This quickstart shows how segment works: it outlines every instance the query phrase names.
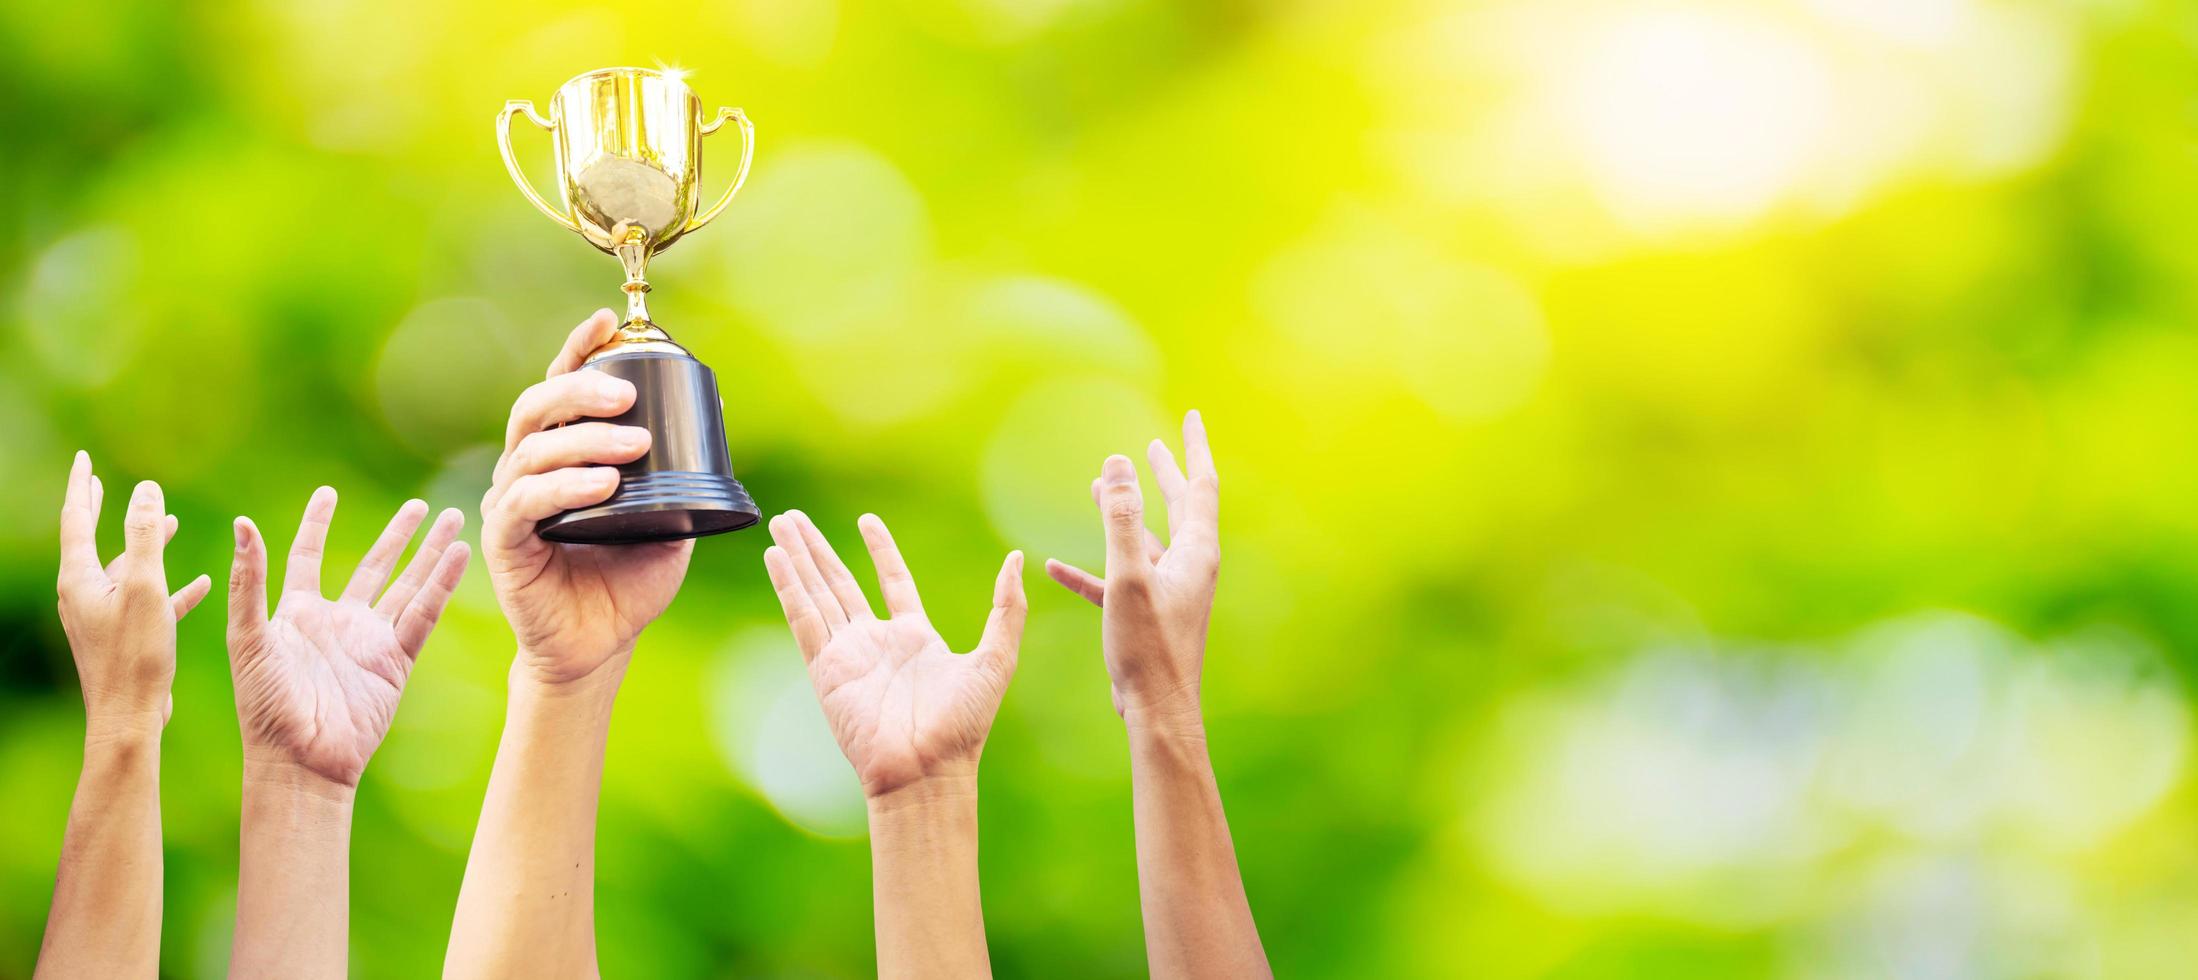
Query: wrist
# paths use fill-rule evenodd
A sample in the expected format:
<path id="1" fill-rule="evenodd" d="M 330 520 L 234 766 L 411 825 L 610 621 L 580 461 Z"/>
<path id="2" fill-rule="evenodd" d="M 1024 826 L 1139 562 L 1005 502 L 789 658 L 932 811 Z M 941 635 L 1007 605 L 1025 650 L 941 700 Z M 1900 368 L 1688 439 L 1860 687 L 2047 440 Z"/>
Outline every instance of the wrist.
<path id="1" fill-rule="evenodd" d="M 633 647 L 631 643 L 609 652 L 591 669 L 578 673 L 570 673 L 546 665 L 571 661 L 570 655 L 546 656 L 522 645 L 517 652 L 508 679 L 511 692 L 516 696 L 523 692 L 531 696 L 563 701 L 611 699 L 615 697 L 631 659 Z"/>
<path id="2" fill-rule="evenodd" d="M 159 745 L 164 728 L 163 712 L 156 708 L 135 710 L 87 710 L 86 747 L 109 747 L 132 748 Z"/>
<path id="3" fill-rule="evenodd" d="M 1124 698 L 1121 720 L 1131 733 L 1170 739 L 1193 738 L 1201 742 L 1207 738 L 1207 715 L 1198 706 L 1198 698 L 1195 693 L 1187 702 L 1174 699 L 1167 701 L 1134 701 Z"/>
<path id="4" fill-rule="evenodd" d="M 965 807 L 974 808 L 977 797 L 977 777 L 973 766 L 967 771 L 924 776 L 910 782 L 866 794 L 866 806 L 873 817 L 892 815 L 950 812 Z"/>
<path id="5" fill-rule="evenodd" d="M 1204 737 L 1203 713 L 1197 691 L 1193 688 L 1160 695 L 1147 694 L 1135 695 L 1125 694 L 1122 698 L 1122 715 L 1127 728 L 1160 735 Z"/>
<path id="6" fill-rule="evenodd" d="M 626 658 L 623 652 L 588 674 L 567 680 L 548 680 L 532 667 L 529 652 L 521 650 L 510 672 L 508 688 L 506 739 L 522 736 L 535 739 L 559 733 L 598 740 L 606 738 L 614 705 L 624 674 Z"/>
<path id="7" fill-rule="evenodd" d="M 289 798 L 348 808 L 356 796 L 356 785 L 329 777 L 309 768 L 280 748 L 247 744 L 244 749 L 243 790 L 245 796 L 263 799 Z"/>

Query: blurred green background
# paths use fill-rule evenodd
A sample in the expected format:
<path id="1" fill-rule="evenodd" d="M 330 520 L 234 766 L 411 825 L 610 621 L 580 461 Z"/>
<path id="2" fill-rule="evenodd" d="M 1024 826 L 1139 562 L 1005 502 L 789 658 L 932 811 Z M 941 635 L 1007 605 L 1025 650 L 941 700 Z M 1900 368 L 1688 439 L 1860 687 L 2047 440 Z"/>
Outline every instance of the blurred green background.
<path id="1" fill-rule="evenodd" d="M 86 447 L 110 488 L 157 478 L 182 519 L 168 574 L 226 573 L 229 517 L 250 513 L 282 543 L 314 485 L 343 492 L 330 559 L 348 565 L 406 496 L 475 510 L 510 402 L 587 312 L 618 300 L 616 264 L 531 211 L 501 171 L 489 124 L 500 105 L 606 64 L 678 65 L 707 104 L 744 105 L 761 134 L 753 178 L 727 214 L 655 264 L 653 312 L 720 375 L 738 472 L 768 510 L 802 506 L 843 541 L 864 509 L 891 521 L 950 642 L 973 643 L 1002 551 L 1097 563 L 1102 545 L 1086 487 L 1105 453 L 1136 451 L 1193 406 L 1206 413 L 1224 478 L 1224 570 L 1205 687 L 1215 757 L 1254 908 L 1277 969 L 1288 976 L 1747 977 L 2187 976 L 2198 923 L 2198 794 L 2188 762 L 2198 634 L 2198 247 L 2198 6 L 2130 0 L 1526 0 L 1163 4 L 1154 0 L 744 0 L 706 3 L 84 2 L 0 6 L 1 466 L 18 506 L 0 548 L 0 977 L 31 969 L 80 753 L 82 706 L 52 604 L 56 512 L 70 452 Z M 680 599 L 644 639 L 615 720 L 600 826 L 599 935 L 608 976 L 859 976 L 872 970 L 868 858 L 857 786 L 827 734 L 769 592 L 756 531 L 704 541 Z M 1033 574 L 1029 639 L 983 765 L 983 883 L 994 963 L 1011 977 L 1142 974 L 1124 739 L 1109 705 L 1093 610 Z M 425 655 L 358 798 L 352 911 L 355 976 L 434 975 L 499 730 L 510 636 L 475 568 Z M 219 976 L 234 916 L 239 761 L 218 596 L 186 621 L 163 763 L 168 973 Z M 518 145 L 539 180 L 550 174 L 547 140 L 524 129 Z M 732 160 L 728 132 L 708 144 L 713 194 Z"/>

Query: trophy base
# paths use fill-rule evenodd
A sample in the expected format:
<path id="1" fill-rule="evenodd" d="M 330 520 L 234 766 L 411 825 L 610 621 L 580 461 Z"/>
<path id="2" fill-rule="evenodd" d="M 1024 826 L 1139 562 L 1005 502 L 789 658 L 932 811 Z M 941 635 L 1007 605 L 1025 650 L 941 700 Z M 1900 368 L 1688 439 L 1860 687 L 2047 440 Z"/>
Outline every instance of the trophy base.
<path id="1" fill-rule="evenodd" d="M 587 363 L 581 370 L 598 370 L 633 382 L 637 393 L 634 406 L 610 422 L 647 428 L 654 439 L 647 455 L 619 467 L 621 481 L 615 493 L 603 502 L 556 515 L 538 523 L 536 532 L 546 540 L 566 543 L 625 544 L 686 539 L 739 530 L 759 522 L 760 510 L 732 473 L 725 441 L 722 405 L 712 370 L 687 354 L 648 351 L 610 355 Z"/>
<path id="2" fill-rule="evenodd" d="M 737 479 L 698 472 L 658 472 L 623 478 L 616 494 L 604 503 L 561 513 L 538 524 L 537 533 L 546 540 L 564 543 L 626 544 L 694 538 L 743 529 L 759 522 L 760 511 Z"/>

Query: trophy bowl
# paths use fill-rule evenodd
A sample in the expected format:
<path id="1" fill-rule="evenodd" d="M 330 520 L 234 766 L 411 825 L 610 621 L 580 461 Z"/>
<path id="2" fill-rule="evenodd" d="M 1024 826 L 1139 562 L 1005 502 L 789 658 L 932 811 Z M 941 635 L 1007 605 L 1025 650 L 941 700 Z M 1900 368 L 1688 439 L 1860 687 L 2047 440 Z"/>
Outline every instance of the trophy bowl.
<path id="1" fill-rule="evenodd" d="M 524 196 L 542 213 L 621 261 L 628 313 L 611 340 L 588 356 L 582 367 L 628 379 L 638 391 L 634 406 L 611 422 L 648 428 L 653 439 L 648 455 L 619 467 L 621 483 L 610 499 L 542 520 L 536 532 L 552 541 L 605 544 L 674 540 L 737 530 L 757 523 L 761 512 L 731 471 L 721 399 L 714 373 L 675 342 L 648 314 L 646 272 L 650 259 L 685 235 L 706 225 L 727 207 L 746 177 L 753 151 L 753 127 L 739 109 L 722 108 L 705 122 L 701 103 L 678 73 L 636 68 L 609 68 L 580 74 L 557 89 L 545 118 L 527 99 L 507 102 L 497 121 L 499 147 L 510 175 Z M 713 205 L 697 214 L 702 142 L 728 121 L 737 122 L 743 136 L 739 167 L 729 187 Z M 554 206 L 537 192 L 512 150 L 511 121 L 520 116 L 551 134 L 561 206 Z"/>

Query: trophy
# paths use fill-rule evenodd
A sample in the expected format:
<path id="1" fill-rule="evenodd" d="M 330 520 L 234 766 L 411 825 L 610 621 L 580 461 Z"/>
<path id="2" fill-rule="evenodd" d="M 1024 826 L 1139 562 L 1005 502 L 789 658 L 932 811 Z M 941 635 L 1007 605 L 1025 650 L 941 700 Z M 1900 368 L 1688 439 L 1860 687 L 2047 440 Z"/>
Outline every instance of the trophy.
<path id="1" fill-rule="evenodd" d="M 675 540 L 738 530 L 758 522 L 759 510 L 730 469 L 722 406 L 714 372 L 686 351 L 652 320 L 645 305 L 647 264 L 654 255 L 721 214 L 745 180 L 754 148 L 752 125 L 739 109 L 721 108 L 705 122 L 701 103 L 677 72 L 612 67 L 579 75 L 558 88 L 545 119 L 528 99 L 507 101 L 496 122 L 503 162 L 522 193 L 543 214 L 620 260 L 625 274 L 626 317 L 611 340 L 587 356 L 583 367 L 632 381 L 638 394 L 631 410 L 609 421 L 648 428 L 654 438 L 647 455 L 619 467 L 620 485 L 611 497 L 601 503 L 564 512 L 539 522 L 536 533 L 551 541 L 609 544 Z M 553 207 L 535 190 L 512 151 L 511 122 L 518 114 L 552 135 L 563 210 Z M 697 214 L 702 139 L 731 120 L 743 134 L 739 168 L 726 192 L 708 209 Z"/>

